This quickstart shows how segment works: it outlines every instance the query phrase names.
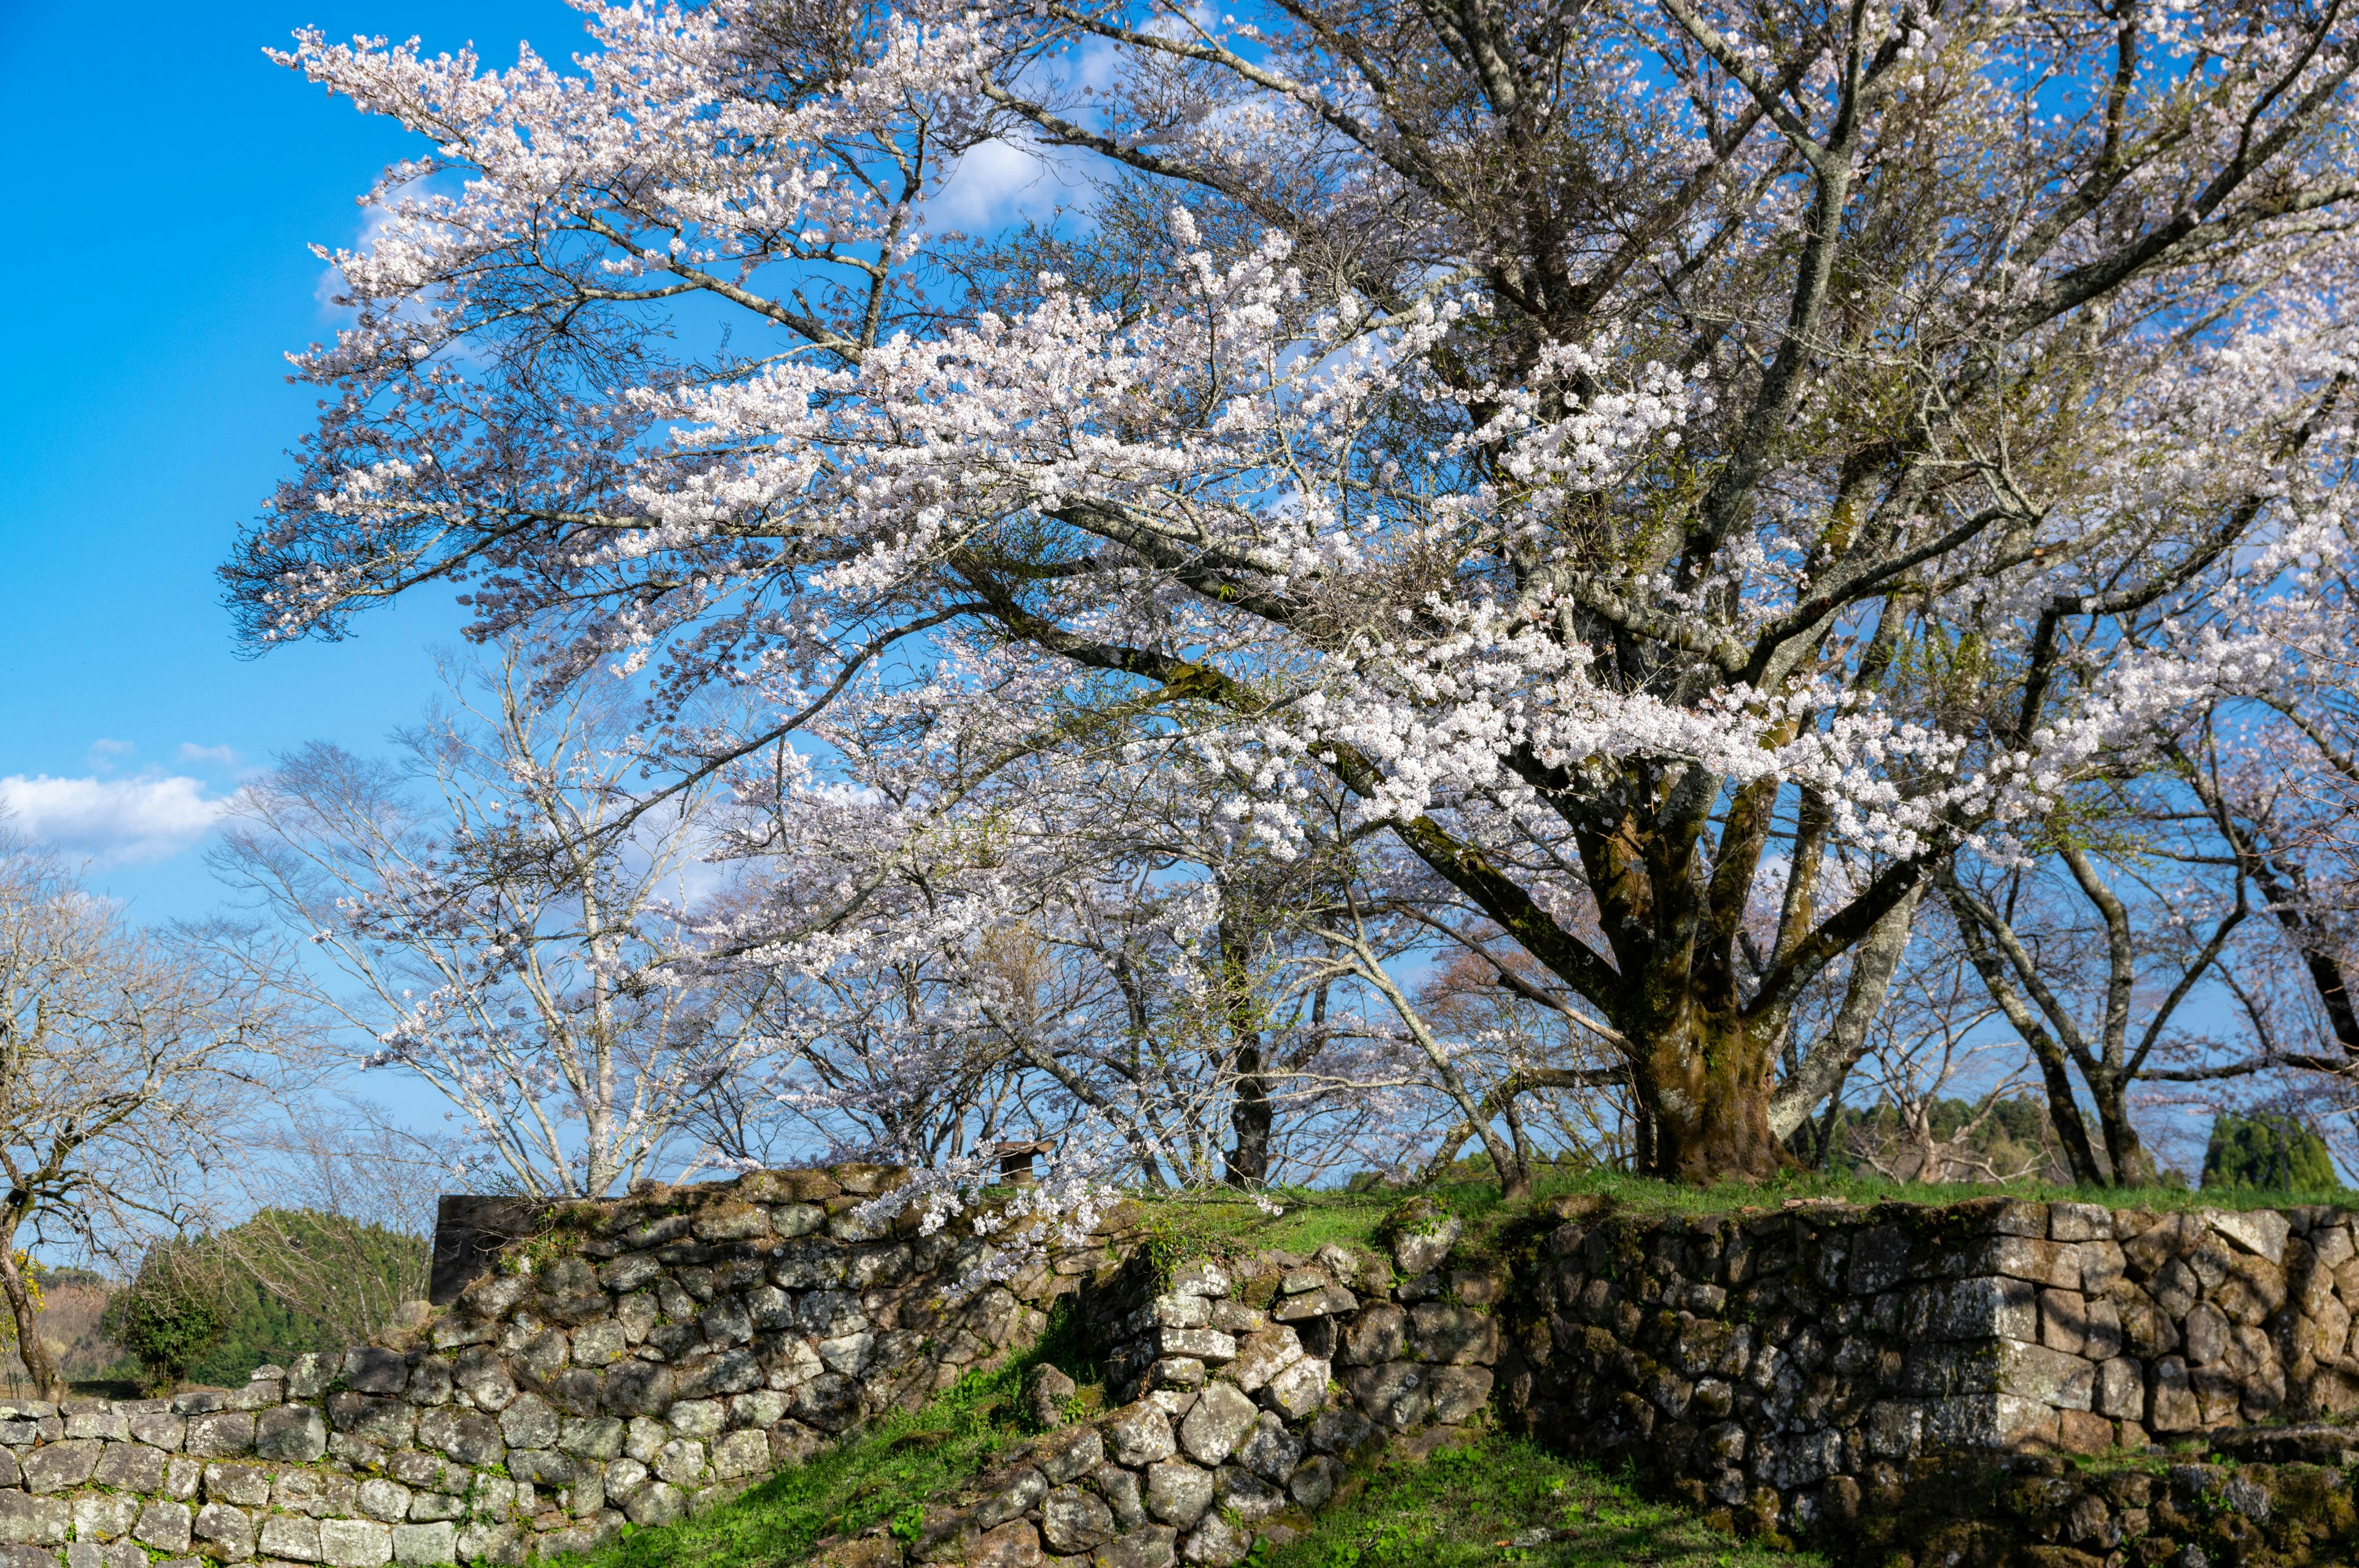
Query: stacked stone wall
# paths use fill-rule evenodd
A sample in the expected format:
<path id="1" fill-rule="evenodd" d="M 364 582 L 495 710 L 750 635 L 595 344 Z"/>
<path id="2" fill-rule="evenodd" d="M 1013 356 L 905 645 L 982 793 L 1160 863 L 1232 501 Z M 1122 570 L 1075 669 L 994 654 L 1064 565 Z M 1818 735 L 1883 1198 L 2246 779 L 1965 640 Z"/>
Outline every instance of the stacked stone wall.
<path id="1" fill-rule="evenodd" d="M 1895 1516 L 1954 1485 L 1954 1458 L 2049 1453 L 2138 1454 L 2359 1408 L 2359 1347 L 2351 1337 L 2359 1289 L 2351 1213 L 2330 1208 L 2171 1214 L 1992 1198 L 1951 1206 L 1802 1205 L 1774 1211 L 1665 1219 L 1568 1199 L 1523 1242 L 1499 1405 L 1506 1422 L 1589 1453 L 1629 1458 L 1724 1523 L 1756 1532 L 1843 1535 L 1865 1514 Z"/>
<path id="2" fill-rule="evenodd" d="M 730 1498 L 891 1405 L 914 1402 L 1038 1335 L 1044 1305 L 1103 1257 L 1095 1253 L 949 1303 L 940 1287 L 964 1271 L 981 1243 L 862 1220 L 859 1208 L 901 1178 L 886 1167 L 845 1166 L 821 1171 L 755 1173 L 733 1183 L 646 1190 L 622 1201 L 554 1208 L 416 1330 L 335 1356 L 256 1368 L 242 1390 L 186 1391 L 168 1400 L 0 1403 L 0 1568 L 139 1568 L 256 1562 L 358 1568 L 471 1562 L 506 1563 L 610 1540 L 626 1521 L 658 1525 Z"/>

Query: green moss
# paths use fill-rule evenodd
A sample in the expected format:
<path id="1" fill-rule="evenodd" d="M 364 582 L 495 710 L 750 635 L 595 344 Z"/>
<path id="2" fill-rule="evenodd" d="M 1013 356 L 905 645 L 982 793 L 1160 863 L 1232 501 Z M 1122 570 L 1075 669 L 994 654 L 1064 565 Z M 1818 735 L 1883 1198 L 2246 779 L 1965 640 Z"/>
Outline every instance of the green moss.
<path id="1" fill-rule="evenodd" d="M 1495 1436 L 1479 1445 L 1443 1451 L 1423 1464 L 1382 1465 L 1359 1487 L 1317 1518 L 1300 1539 L 1253 1560 L 1266 1568 L 1458 1568 L 1512 1563 L 1545 1568 L 1598 1568 L 1644 1563 L 1663 1568 L 1810 1568 L 1821 1561 L 1740 1542 L 1678 1506 L 1644 1500 L 1630 1486 L 1525 1440 Z"/>

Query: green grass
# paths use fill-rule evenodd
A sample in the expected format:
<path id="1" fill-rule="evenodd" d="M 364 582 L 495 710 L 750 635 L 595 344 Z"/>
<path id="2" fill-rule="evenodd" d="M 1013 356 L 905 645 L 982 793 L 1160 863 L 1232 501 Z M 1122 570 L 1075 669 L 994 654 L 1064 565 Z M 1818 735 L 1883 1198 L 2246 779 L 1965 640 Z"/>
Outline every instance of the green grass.
<path id="1" fill-rule="evenodd" d="M 1357 1492 L 1327 1509 L 1300 1539 L 1253 1559 L 1264 1568 L 1473 1568 L 1476 1565 L 1528 1564 L 1536 1568 L 1593 1568 L 1647 1563 L 1660 1568 L 1824 1568 L 1821 1559 L 1752 1547 L 1710 1528 L 1676 1505 L 1650 1502 L 1595 1468 L 1516 1438 L 1494 1437 L 1477 1445 L 1443 1451 L 1423 1464 L 1386 1463 Z"/>
<path id="2" fill-rule="evenodd" d="M 1505 1203 L 1495 1182 L 1446 1182 L 1419 1191 L 1440 1200 L 1466 1222 L 1465 1251 L 1481 1252 L 1484 1239 L 1550 1197 L 1593 1195 L 1637 1214 L 1690 1215 L 1777 1209 L 1790 1200 L 1836 1200 L 1864 1206 L 1888 1201 L 1938 1206 L 1984 1196 L 2082 1201 L 2111 1207 L 2173 1212 L 2199 1208 L 2248 1209 L 2314 1204 L 2359 1206 L 2359 1194 L 2345 1190 L 2293 1192 L 2239 1189 L 2210 1192 L 2158 1185 L 2113 1189 L 2023 1184 L 1931 1185 L 1798 1173 L 1766 1183 L 1690 1186 L 1614 1172 L 1538 1173 L 1531 1198 Z M 1272 1189 L 1284 1213 L 1267 1217 L 1246 1196 L 1221 1190 L 1173 1195 L 1136 1194 L 1144 1225 L 1171 1258 L 1236 1255 L 1265 1249 L 1308 1254 L 1327 1241 L 1363 1250 L 1373 1246 L 1382 1221 L 1409 1193 L 1392 1189 L 1361 1191 Z"/>
<path id="3" fill-rule="evenodd" d="M 900 1519 L 922 1500 L 992 1466 L 1010 1449 L 1038 1431 L 1019 1410 L 1022 1372 L 1037 1354 L 992 1374 L 972 1374 L 919 1411 L 890 1413 L 838 1448 L 764 1483 L 730 1503 L 674 1525 L 647 1529 L 626 1527 L 622 1538 L 597 1552 L 555 1559 L 569 1568 L 766 1568 L 801 1561 L 822 1538 L 856 1533 L 874 1524 Z"/>

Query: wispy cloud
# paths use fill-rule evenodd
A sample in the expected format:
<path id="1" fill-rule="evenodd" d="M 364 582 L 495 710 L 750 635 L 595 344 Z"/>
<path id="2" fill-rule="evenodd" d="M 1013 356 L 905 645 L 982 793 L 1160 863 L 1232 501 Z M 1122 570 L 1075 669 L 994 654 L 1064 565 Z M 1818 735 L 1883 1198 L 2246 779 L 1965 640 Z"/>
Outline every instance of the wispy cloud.
<path id="1" fill-rule="evenodd" d="M 127 779 L 54 777 L 45 775 L 0 777 L 0 813 L 16 831 L 61 849 L 87 853 L 109 864 L 164 860 L 190 847 L 210 830 L 228 805 L 225 799 L 206 797 L 204 782 L 183 774 Z"/>
<path id="2" fill-rule="evenodd" d="M 182 742 L 177 749 L 176 756 L 181 762 L 193 765 L 206 765 L 223 770 L 235 767 L 239 760 L 239 753 L 230 744 L 202 745 L 193 742 Z"/>

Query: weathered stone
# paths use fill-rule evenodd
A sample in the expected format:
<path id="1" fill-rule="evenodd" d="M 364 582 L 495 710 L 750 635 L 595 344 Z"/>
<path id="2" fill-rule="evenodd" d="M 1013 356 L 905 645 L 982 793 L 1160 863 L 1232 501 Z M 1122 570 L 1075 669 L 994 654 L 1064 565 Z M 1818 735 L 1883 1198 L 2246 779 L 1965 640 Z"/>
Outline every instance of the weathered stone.
<path id="1" fill-rule="evenodd" d="M 185 1419 L 167 1410 L 133 1411 L 125 1420 L 132 1438 L 138 1443 L 163 1451 L 178 1451 L 182 1445 L 185 1434 Z"/>
<path id="2" fill-rule="evenodd" d="M 1431 1419 L 1441 1425 L 1460 1425 L 1473 1420 L 1488 1403 L 1494 1385 L 1494 1373 L 1488 1366 L 1444 1366 L 1432 1368 L 1428 1377 L 1428 1390 L 1432 1403 Z"/>
<path id="3" fill-rule="evenodd" d="M 2190 1309 L 2182 1323 L 2186 1360 L 2191 1366 L 2204 1366 L 2221 1361 L 2229 1343 L 2229 1325 L 2225 1317 L 2210 1303 L 2201 1303 Z"/>
<path id="4" fill-rule="evenodd" d="M 1212 1568 L 1227 1568 L 1243 1562 L 1253 1546 L 1252 1531 L 1228 1519 L 1224 1514 L 1215 1513 L 1204 1519 L 1182 1541 L 1180 1553 L 1184 1561 Z"/>
<path id="5" fill-rule="evenodd" d="M 527 1393 L 519 1396 L 500 1414 L 499 1426 L 506 1444 L 511 1448 L 546 1448 L 554 1446 L 561 1430 L 560 1414 L 547 1400 L 538 1394 Z"/>
<path id="6" fill-rule="evenodd" d="M 46 1444 L 23 1456 L 20 1463 L 27 1489 L 35 1494 L 53 1493 L 89 1481 L 102 1452 L 102 1445 L 97 1440 L 70 1439 Z M 250 1423 L 251 1417 L 240 1414 L 238 1418 Z"/>
<path id="7" fill-rule="evenodd" d="M 266 1466 L 252 1464 L 217 1463 L 204 1465 L 202 1475 L 203 1492 L 207 1500 L 225 1502 L 248 1507 L 266 1507 L 270 1499 L 274 1472 Z"/>
<path id="8" fill-rule="evenodd" d="M 348 1519 L 324 1519 L 319 1523 L 320 1560 L 332 1568 L 379 1568 L 392 1558 L 392 1531 L 386 1524 L 372 1520 Z"/>
<path id="9" fill-rule="evenodd" d="M 489 1414 L 444 1407 L 423 1412 L 418 1422 L 416 1438 L 422 1446 L 440 1452 L 461 1464 L 480 1467 L 500 1464 L 506 1447 L 498 1419 Z"/>
<path id="10" fill-rule="evenodd" d="M 1345 1473 L 1340 1461 L 1323 1454 L 1310 1458 L 1299 1467 L 1288 1485 L 1288 1494 L 1299 1506 L 1308 1510 L 1321 1508 L 1331 1497 Z"/>
<path id="11" fill-rule="evenodd" d="M 419 1411 L 399 1400 L 342 1390 L 328 1397 L 327 1416 L 335 1432 L 389 1447 L 410 1446 Z M 190 1422 L 190 1452 L 196 1453 L 197 1422 Z"/>
<path id="12" fill-rule="evenodd" d="M 2201 1217 L 2211 1228 L 2246 1252 L 2266 1259 L 2270 1264 L 2282 1264 L 2291 1227 L 2284 1215 L 2269 1208 L 2237 1212 L 2205 1209 Z"/>
<path id="13" fill-rule="evenodd" d="M 2016 1279 L 1977 1278 L 1923 1288 L 1912 1300 L 1911 1338 L 1959 1340 L 2001 1337 L 2034 1342 L 2038 1335 L 2036 1285 Z"/>
<path id="14" fill-rule="evenodd" d="M 656 1480 L 648 1482 L 634 1491 L 625 1504 L 625 1512 L 633 1524 L 653 1527 L 674 1523 L 686 1513 L 686 1497 L 677 1487 L 666 1481 Z"/>
<path id="15" fill-rule="evenodd" d="M 1177 1532 L 1169 1526 L 1149 1526 L 1132 1531 L 1097 1550 L 1088 1560 L 1092 1568 L 1170 1568 L 1176 1561 Z"/>
<path id="16" fill-rule="evenodd" d="M 1118 1530 L 1126 1532 L 1137 1530 L 1147 1522 L 1138 1474 L 1109 1461 L 1090 1476 L 1091 1484 L 1109 1506 Z"/>
<path id="17" fill-rule="evenodd" d="M 1375 1303 L 1364 1308 L 1352 1321 L 1343 1325 L 1336 1360 L 1344 1365 L 1378 1365 L 1400 1358 L 1407 1344 L 1408 1315 L 1400 1307 L 1386 1303 Z"/>
<path id="18" fill-rule="evenodd" d="M 1307 1451 L 1306 1445 L 1273 1411 L 1259 1412 L 1254 1429 L 1234 1453 L 1235 1462 L 1274 1484 L 1284 1485 L 1301 1463 Z"/>
<path id="19" fill-rule="evenodd" d="M 1491 1314 L 1471 1308 L 1431 1302 L 1419 1303 L 1410 1310 L 1408 1340 L 1411 1357 L 1424 1361 L 1457 1364 L 1489 1364 L 1496 1359 L 1498 1349 L 1498 1321 Z"/>
<path id="20" fill-rule="evenodd" d="M 191 1545 L 192 1510 L 182 1502 L 158 1500 L 148 1502 L 139 1509 L 137 1520 L 131 1532 L 133 1538 L 147 1546 L 167 1553 L 186 1553 Z"/>
<path id="21" fill-rule="evenodd" d="M 2113 1238 L 2113 1213 L 2102 1206 L 2060 1201 L 2049 1205 L 2048 1238 L 2060 1243 Z"/>
<path id="22" fill-rule="evenodd" d="M 1251 1332 L 1240 1342 L 1235 1358 L 1223 1369 L 1222 1377 L 1249 1394 L 1257 1391 L 1282 1369 L 1303 1357 L 1304 1350 L 1295 1328 L 1279 1325 Z"/>
<path id="23" fill-rule="evenodd" d="M 221 1411 L 191 1414 L 188 1420 L 182 1446 L 186 1453 L 201 1457 L 218 1457 L 244 1454 L 251 1448 L 255 1425 L 255 1415 L 246 1411 Z"/>
<path id="24" fill-rule="evenodd" d="M 399 1352 L 375 1346 L 353 1346 L 344 1353 L 340 1378 L 345 1389 L 360 1393 L 390 1394 L 401 1392 L 408 1377 L 407 1360 Z"/>
<path id="25" fill-rule="evenodd" d="M 1289 1420 L 1301 1420 L 1321 1408 L 1327 1400 L 1327 1385 L 1332 1374 L 1332 1365 L 1325 1359 L 1307 1356 L 1284 1368 L 1261 1390 L 1260 1400 Z"/>
<path id="26" fill-rule="evenodd" d="M 209 1554 L 229 1562 L 243 1562 L 254 1556 L 256 1541 L 255 1521 L 241 1509 L 223 1503 L 209 1503 L 198 1511 L 193 1521 L 193 1535 L 210 1545 Z"/>
<path id="27" fill-rule="evenodd" d="M 1397 1208 L 1387 1220 L 1394 1262 L 1403 1277 L 1423 1274 L 1440 1268 L 1462 1233 L 1462 1221 L 1428 1198 L 1411 1198 Z"/>
<path id="28" fill-rule="evenodd" d="M 453 1563 L 457 1555 L 457 1528 L 451 1521 L 400 1524 L 393 1528 L 391 1543 L 394 1560 L 408 1568 L 427 1568 L 430 1565 Z"/>
<path id="29" fill-rule="evenodd" d="M 1340 1285 L 1330 1285 L 1310 1292 L 1283 1298 L 1270 1309 L 1270 1317 L 1280 1322 L 1298 1322 L 1351 1313 L 1358 1309 L 1358 1301 L 1352 1292 Z"/>
<path id="30" fill-rule="evenodd" d="M 672 1369 L 662 1363 L 631 1359 L 616 1365 L 606 1376 L 602 1398 L 608 1412 L 620 1417 L 661 1415 L 675 1400 L 675 1386 Z"/>
<path id="31" fill-rule="evenodd" d="M 675 1439 L 666 1443 L 657 1451 L 650 1466 L 663 1481 L 678 1486 L 684 1486 L 701 1478 L 704 1470 L 705 1451 L 702 1444 L 691 1439 Z"/>
<path id="32" fill-rule="evenodd" d="M 2157 1433 L 2193 1431 L 2201 1424 L 2201 1411 L 2190 1384 L 2187 1364 L 2180 1357 L 2172 1356 L 2159 1358 L 2153 1365 L 2149 1380 L 2147 1426 Z"/>
<path id="33" fill-rule="evenodd" d="M 1356 1368 L 1347 1375 L 1346 1384 L 1358 1406 L 1377 1424 L 1398 1433 L 1421 1423 L 1430 1412 L 1431 1403 L 1425 1368 L 1409 1362 L 1394 1362 L 1382 1367 Z"/>
<path id="34" fill-rule="evenodd" d="M 1087 1427 L 1052 1436 L 1034 1445 L 1033 1461 L 1052 1484 L 1060 1484 L 1078 1478 L 1093 1469 L 1103 1460 L 1104 1441 L 1096 1428 Z"/>
<path id="35" fill-rule="evenodd" d="M 2114 1419 L 2138 1422 L 2145 1419 L 2146 1399 L 2145 1380 L 2138 1362 L 2125 1357 L 2114 1357 L 2099 1366 L 2093 1407 L 2096 1413 Z"/>
<path id="36" fill-rule="evenodd" d="M 1201 1465 L 1214 1467 L 1226 1461 L 1252 1428 L 1259 1413 L 1251 1399 L 1226 1383 L 1214 1383 L 1208 1387 L 1180 1424 L 1178 1440 L 1190 1455 Z"/>
<path id="37" fill-rule="evenodd" d="M 1176 1452 L 1169 1419 L 1160 1408 L 1145 1400 L 1120 1409 L 1105 1421 L 1101 1430 L 1116 1463 L 1135 1468 L 1168 1458 Z"/>
<path id="38" fill-rule="evenodd" d="M 272 1515 L 262 1519 L 258 1543 L 259 1550 L 264 1555 L 300 1563 L 318 1563 L 321 1561 L 319 1520 L 283 1515 Z"/>
<path id="39" fill-rule="evenodd" d="M 455 1389 L 465 1395 L 478 1410 L 496 1414 L 506 1409 L 517 1393 L 504 1359 L 491 1346 L 472 1346 L 452 1359 L 452 1370 Z"/>
<path id="40" fill-rule="evenodd" d="M 136 1444 L 111 1444 L 102 1453 L 91 1476 L 92 1483 L 127 1492 L 147 1494 L 160 1490 L 166 1469 L 166 1455 L 159 1450 Z M 12 1457 L 9 1462 L 12 1466 L 16 1463 Z"/>
<path id="41" fill-rule="evenodd" d="M 128 1497 L 101 1494 L 78 1496 L 71 1503 L 75 1539 L 109 1541 L 128 1533 L 134 1527 L 140 1507 L 139 1499 Z"/>
<path id="42" fill-rule="evenodd" d="M 1156 1519 L 1183 1530 L 1194 1525 L 1211 1506 L 1216 1487 L 1212 1472 L 1173 1457 L 1157 1462 L 1146 1467 L 1144 1499 L 1148 1513 Z"/>
<path id="43" fill-rule="evenodd" d="M 1047 1546 L 1053 1552 L 1069 1554 L 1086 1552 L 1114 1538 L 1116 1523 L 1110 1509 L 1102 1499 L 1078 1487 L 1061 1487 L 1049 1493 L 1041 1503 L 1041 1532 Z"/>
<path id="44" fill-rule="evenodd" d="M 1030 1522 L 1016 1519 L 987 1530 L 972 1545 L 963 1560 L 968 1568 L 1039 1568 L 1044 1562 L 1038 1531 Z"/>
<path id="45" fill-rule="evenodd" d="M 760 1430 L 748 1429 L 731 1433 L 720 1440 L 712 1450 L 710 1464 L 714 1476 L 724 1479 L 760 1474 L 770 1467 L 771 1451 L 767 1433 Z"/>
<path id="46" fill-rule="evenodd" d="M 52 1497 L 38 1497 L 13 1491 L 0 1491 L 0 1543 L 58 1543 L 65 1541 L 71 1523 L 71 1507 L 65 1499 Z"/>
<path id="47" fill-rule="evenodd" d="M 255 1417 L 252 1451 L 260 1458 L 295 1463 L 309 1463 L 318 1460 L 327 1452 L 328 1428 L 318 1408 L 306 1404 L 294 1404 L 261 1411 Z"/>

